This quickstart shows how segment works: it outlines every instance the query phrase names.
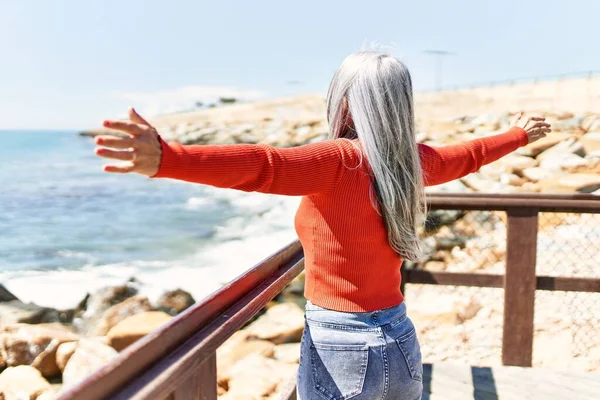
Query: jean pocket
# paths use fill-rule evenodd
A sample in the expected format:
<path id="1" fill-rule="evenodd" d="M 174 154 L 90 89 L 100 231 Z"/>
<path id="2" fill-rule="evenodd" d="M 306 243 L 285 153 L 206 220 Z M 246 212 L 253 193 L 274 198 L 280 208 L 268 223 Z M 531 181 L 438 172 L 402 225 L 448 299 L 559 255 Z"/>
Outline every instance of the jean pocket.
<path id="1" fill-rule="evenodd" d="M 422 373 L 423 369 L 422 364 L 422 359 L 419 342 L 414 327 L 410 332 L 397 339 L 396 342 L 400 349 L 406 362 L 411 378 L 418 381 L 422 381 Z"/>
<path id="2" fill-rule="evenodd" d="M 367 345 L 339 345 L 312 343 L 310 347 L 310 356 L 315 389 L 327 399 L 336 400 L 345 400 L 350 399 L 362 393 L 367 370 L 369 349 Z"/>

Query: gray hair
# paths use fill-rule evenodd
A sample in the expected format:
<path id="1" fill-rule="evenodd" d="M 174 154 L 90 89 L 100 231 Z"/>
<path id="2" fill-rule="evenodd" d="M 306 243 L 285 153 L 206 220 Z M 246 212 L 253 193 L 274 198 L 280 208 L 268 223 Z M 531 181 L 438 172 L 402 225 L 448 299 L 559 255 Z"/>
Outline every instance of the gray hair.
<path id="1" fill-rule="evenodd" d="M 347 57 L 335 74 L 329 88 L 327 98 L 328 121 L 332 138 L 360 139 L 373 179 L 371 198 L 372 204 L 382 216 L 388 232 L 389 245 L 403 258 L 409 260 L 418 260 L 422 254 L 422 246 L 417 234 L 417 224 L 422 223 L 425 212 L 424 187 L 419 154 L 415 135 L 411 77 L 407 68 L 397 59 L 385 53 L 372 51 L 360 51 Z"/>

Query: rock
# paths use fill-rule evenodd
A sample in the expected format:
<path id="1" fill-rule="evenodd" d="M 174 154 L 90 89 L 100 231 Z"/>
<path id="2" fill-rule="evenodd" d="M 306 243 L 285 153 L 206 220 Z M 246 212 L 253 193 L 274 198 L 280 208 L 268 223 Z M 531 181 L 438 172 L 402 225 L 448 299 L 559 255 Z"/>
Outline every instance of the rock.
<path id="1" fill-rule="evenodd" d="M 587 154 L 596 152 L 600 152 L 600 132 L 590 132 L 581 137 L 580 141 L 586 153 Z"/>
<path id="2" fill-rule="evenodd" d="M 574 193 L 578 192 L 583 193 L 591 193 L 599 189 L 600 189 L 600 175 L 594 174 L 577 173 L 563 176 L 557 179 L 551 179 L 538 182 L 542 187 L 544 191 L 563 193 Z"/>
<path id="3" fill-rule="evenodd" d="M 50 389 L 45 391 L 40 395 L 35 399 L 37 400 L 54 400 L 58 397 L 59 393 L 55 390 L 52 388 Z"/>
<path id="4" fill-rule="evenodd" d="M 492 166 L 498 166 L 504 169 L 505 172 L 510 173 L 518 173 L 523 170 L 527 168 L 531 168 L 537 166 L 538 162 L 534 159 L 530 157 L 525 156 L 516 154 L 511 154 L 506 156 L 489 165 Z"/>
<path id="5" fill-rule="evenodd" d="M 549 170 L 558 171 L 569 168 L 583 167 L 589 165 L 591 161 L 584 158 L 575 154 L 566 153 L 568 154 L 557 154 L 544 158 L 540 163 L 540 167 Z"/>
<path id="6" fill-rule="evenodd" d="M 590 115 L 586 117 L 583 119 L 581 126 L 586 132 L 593 132 L 600 131 L 600 115 Z"/>
<path id="7" fill-rule="evenodd" d="M 4 302 L 17 300 L 19 299 L 1 284 L 0 285 L 0 302 Z"/>
<path id="8" fill-rule="evenodd" d="M 556 173 L 540 167 L 535 167 L 531 168 L 527 168 L 522 171 L 522 175 L 533 182 L 537 182 L 543 180 L 551 179 Z"/>
<path id="9" fill-rule="evenodd" d="M 523 186 L 527 181 L 517 175 L 513 174 L 503 173 L 500 178 L 500 182 L 506 185 L 519 186 Z"/>
<path id="10" fill-rule="evenodd" d="M 105 311 L 112 307 L 137 294 L 138 290 L 134 285 L 130 284 L 120 285 L 121 286 L 106 287 L 99 290 L 92 294 L 87 295 L 85 299 L 83 299 L 78 308 L 78 314 L 73 323 L 77 330 L 85 333 L 89 333 L 93 334 Z"/>
<path id="11" fill-rule="evenodd" d="M 545 137 L 537 141 L 519 149 L 517 152 L 519 154 L 528 156 L 535 157 L 544 151 L 571 137 L 571 135 L 564 133 L 550 133 Z"/>
<path id="12" fill-rule="evenodd" d="M 120 322 L 129 317 L 136 314 L 151 311 L 152 307 L 147 297 L 141 296 L 133 296 L 120 303 L 113 306 L 104 312 L 93 331 L 88 331 L 88 334 L 91 333 L 95 335 L 106 335 L 110 329 Z"/>
<path id="13" fill-rule="evenodd" d="M 292 364 L 299 364 L 300 351 L 301 343 L 287 343 L 275 346 L 274 351 L 274 359 L 284 362 Z"/>
<path id="14" fill-rule="evenodd" d="M 427 217 L 425 223 L 425 228 L 426 232 L 430 232 L 440 228 L 442 226 L 452 225 L 455 222 L 460 219 L 465 215 L 464 211 L 456 210 L 434 210 L 428 212 Z"/>
<path id="15" fill-rule="evenodd" d="M 444 271 L 447 269 L 447 265 L 445 262 L 441 261 L 435 261 L 431 260 L 433 261 L 428 261 L 425 265 L 425 269 L 428 271 Z"/>
<path id="16" fill-rule="evenodd" d="M 117 356 L 118 352 L 111 347 L 93 339 L 81 339 L 77 344 L 76 349 L 68 361 L 65 367 L 62 375 L 63 379 L 63 387 L 68 388 L 78 383 L 83 379 L 102 367 L 107 364 Z"/>
<path id="17" fill-rule="evenodd" d="M 230 373 L 231 368 L 238 362 L 244 358 L 252 354 L 258 354 L 267 357 L 273 357 L 274 353 L 275 345 L 269 341 L 263 340 L 252 339 L 249 333 L 245 330 L 240 330 L 235 333 L 224 343 L 217 350 L 217 368 L 218 380 L 221 384 L 225 384 L 232 377 Z"/>
<path id="18" fill-rule="evenodd" d="M 67 328 L 59 324 L 42 324 L 38 325 L 18 324 L 6 326 L 0 329 L 0 351 L 7 365 L 11 367 L 22 365 L 30 365 L 38 369 L 43 375 L 48 377 L 56 375 L 60 372 L 56 360 L 56 352 L 59 345 L 63 343 L 78 340 L 78 336 Z"/>
<path id="19" fill-rule="evenodd" d="M 3 395 L 5 400 L 33 400 L 38 399 L 43 392 L 53 389 L 50 384 L 42 375 L 38 370 L 30 366 L 24 366 L 9 367 L 0 374 L 0 395 Z"/>
<path id="20" fill-rule="evenodd" d="M 553 146 L 539 154 L 536 158 L 539 162 L 550 156 L 556 156 L 556 154 L 564 155 L 565 154 L 574 154 L 580 156 L 584 156 L 585 152 L 582 144 L 575 138 L 571 137 Z"/>
<path id="21" fill-rule="evenodd" d="M 149 311 L 133 315 L 124 319 L 109 330 L 107 334 L 108 342 L 112 347 L 118 351 L 122 350 L 166 323 L 171 320 L 171 316 L 161 311 Z"/>
<path id="22" fill-rule="evenodd" d="M 77 342 L 66 342 L 59 345 L 56 352 L 56 363 L 60 371 L 63 372 L 69 360 L 73 354 L 77 346 Z"/>
<path id="23" fill-rule="evenodd" d="M 167 292 L 162 295 L 157 302 L 157 309 L 165 312 L 171 315 L 176 315 L 193 305 L 195 301 L 191 294 L 181 289 L 176 290 Z"/>
<path id="24" fill-rule="evenodd" d="M 481 304 L 473 297 L 458 297 L 450 295 L 439 295 L 432 299 L 426 303 L 411 303 L 411 307 L 409 310 L 409 315 L 416 325 L 421 326 L 434 326 L 447 324 L 454 325 L 460 324 L 474 317 L 481 308 Z"/>
<path id="25" fill-rule="evenodd" d="M 245 329 L 251 336 L 259 339 L 268 340 L 276 344 L 280 344 L 288 342 L 298 342 L 301 338 L 304 326 L 304 312 L 299 306 L 293 303 L 283 303 L 274 306 Z"/>
<path id="26" fill-rule="evenodd" d="M 51 308 L 43 307 L 30 303 L 24 303 L 19 300 L 8 301 L 0 302 L 0 326 L 11 324 L 20 323 L 36 324 L 43 323 L 57 322 L 61 321 L 61 313 L 57 310 Z"/>
<path id="27" fill-rule="evenodd" d="M 222 399 L 233 400 L 274 398 L 287 384 L 297 371 L 296 365 L 278 361 L 256 354 L 252 354 L 239 362 L 233 367 L 231 373 L 232 377 L 228 384 L 229 391 L 220 398 Z"/>
<path id="28" fill-rule="evenodd" d="M 425 191 L 429 193 L 431 192 L 436 193 L 468 193 L 474 191 L 468 187 L 464 184 L 458 180 L 454 180 L 440 185 L 425 187 Z"/>

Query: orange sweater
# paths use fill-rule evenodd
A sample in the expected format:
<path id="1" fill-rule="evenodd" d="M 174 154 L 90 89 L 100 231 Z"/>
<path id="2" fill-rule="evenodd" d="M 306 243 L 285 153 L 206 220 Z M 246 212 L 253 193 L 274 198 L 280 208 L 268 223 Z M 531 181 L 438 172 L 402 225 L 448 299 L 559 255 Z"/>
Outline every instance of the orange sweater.
<path id="1" fill-rule="evenodd" d="M 233 189 L 287 195 L 304 196 L 295 217 L 295 227 L 305 253 L 305 297 L 318 306 L 339 311 L 356 312 L 372 311 L 397 305 L 404 300 L 399 288 L 401 279 L 400 268 L 402 261 L 389 245 L 386 229 L 382 218 L 372 206 L 369 195 L 370 179 L 365 161 L 359 168 L 361 153 L 359 142 L 343 139 L 336 139 L 290 148 L 274 148 L 264 144 L 214 145 L 184 145 L 162 142 L 163 157 L 156 178 L 169 178 Z M 421 144 L 419 146 L 426 185 L 431 186 L 457 179 L 478 170 L 481 166 L 492 162 L 528 143 L 526 132 L 519 128 L 513 128 L 506 133 L 451 146 L 436 148 Z"/>

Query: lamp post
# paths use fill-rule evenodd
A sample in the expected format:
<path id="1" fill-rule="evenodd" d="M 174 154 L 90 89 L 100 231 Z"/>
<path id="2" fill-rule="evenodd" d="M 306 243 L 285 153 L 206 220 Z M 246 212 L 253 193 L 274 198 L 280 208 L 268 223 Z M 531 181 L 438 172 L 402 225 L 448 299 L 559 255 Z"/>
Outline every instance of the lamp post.
<path id="1" fill-rule="evenodd" d="M 442 84 L 442 77 L 443 57 L 449 55 L 454 55 L 457 53 L 454 53 L 442 50 L 425 50 L 424 53 L 435 56 L 436 60 L 435 67 L 434 79 L 435 89 L 437 91 L 441 90 Z"/>

